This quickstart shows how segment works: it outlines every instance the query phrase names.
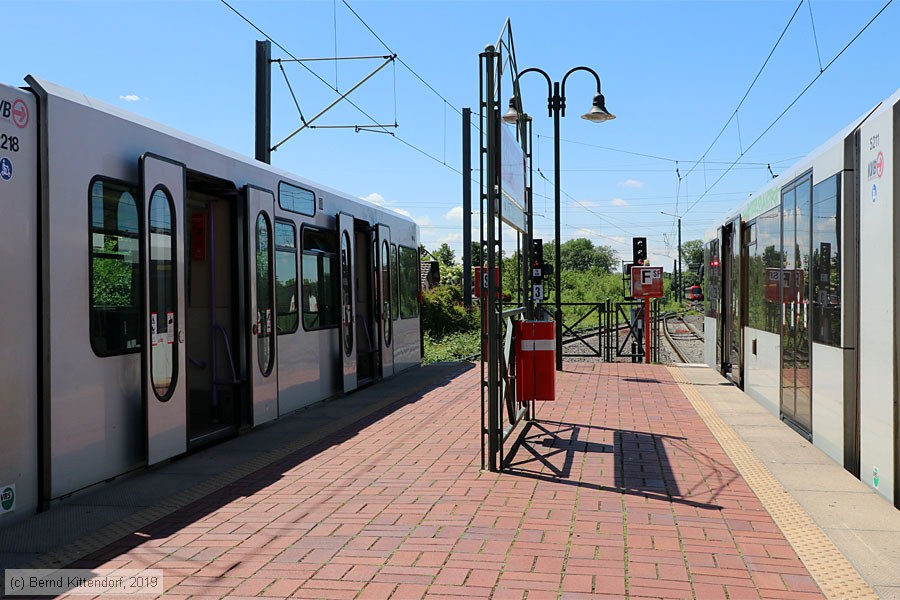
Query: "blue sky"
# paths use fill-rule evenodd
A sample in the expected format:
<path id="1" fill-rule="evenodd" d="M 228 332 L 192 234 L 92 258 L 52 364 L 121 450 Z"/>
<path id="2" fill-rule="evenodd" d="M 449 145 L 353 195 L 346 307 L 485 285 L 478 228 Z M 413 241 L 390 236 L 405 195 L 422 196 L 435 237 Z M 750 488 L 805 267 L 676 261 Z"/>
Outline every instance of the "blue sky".
<path id="1" fill-rule="evenodd" d="M 461 125 L 458 109 L 478 106 L 479 51 L 496 40 L 506 17 L 511 18 L 519 68 L 540 66 L 556 80 L 573 66 L 586 65 L 598 71 L 609 110 L 619 118 L 595 125 L 577 117 L 590 107 L 594 78 L 578 72 L 567 81 L 568 116 L 561 121 L 562 238 L 585 237 L 630 256 L 630 237 L 647 236 L 652 261 L 671 266 L 675 241 L 674 220 L 658 212 L 684 212 L 683 240 L 695 239 L 769 180 L 768 162 L 777 174 L 900 87 L 899 3 L 891 4 L 720 182 L 718 178 L 888 1 L 805 1 L 735 118 L 701 164 L 697 163 L 736 108 L 800 1 L 754 2 L 470 2 L 346 0 L 383 42 L 444 98 L 439 97 L 402 64 L 389 65 L 349 97 L 379 123 L 400 123 L 395 135 L 418 150 L 389 135 L 333 129 L 304 130 L 274 153 L 272 163 L 300 175 L 409 214 L 421 224 L 423 241 L 432 250 L 445 240 L 459 251 L 461 236 Z M 248 155 L 253 153 L 254 41 L 262 36 L 220 1 L 180 2 L 1 2 L 6 53 L 0 64 L 0 81 L 19 86 L 29 72 Z M 389 53 L 341 0 L 298 2 L 229 2 L 296 57 L 379 55 Z M 535 74 L 521 79 L 525 110 L 535 116 L 536 164 L 548 180 L 536 175 L 536 234 L 550 240 L 553 230 L 553 125 L 546 111 L 546 83 Z M 307 119 L 337 97 L 333 89 L 294 63 L 283 65 Z M 273 143 L 299 127 L 299 118 L 278 66 L 273 67 Z M 344 92 L 380 63 L 374 60 L 312 64 L 321 78 Z M 341 104 L 318 120 L 321 125 L 368 125 L 371 120 L 348 104 Z M 272 58 L 289 58 L 275 46 Z"/>

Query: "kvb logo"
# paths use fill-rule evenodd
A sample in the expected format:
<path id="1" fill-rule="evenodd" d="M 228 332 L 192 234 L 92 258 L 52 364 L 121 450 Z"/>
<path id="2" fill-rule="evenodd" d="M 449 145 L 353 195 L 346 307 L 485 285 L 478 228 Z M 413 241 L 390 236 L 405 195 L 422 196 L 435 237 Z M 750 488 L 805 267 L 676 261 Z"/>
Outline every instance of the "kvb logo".
<path id="1" fill-rule="evenodd" d="M 21 129 L 26 127 L 29 121 L 29 113 L 28 108 L 23 100 L 18 99 L 13 102 L 5 100 L 0 100 L 0 116 L 5 120 L 12 120 L 17 127 Z"/>
<path id="2" fill-rule="evenodd" d="M 876 158 L 868 163 L 868 167 L 867 170 L 868 180 L 870 180 L 882 177 L 884 170 L 884 160 L 883 153 L 879 152 Z"/>

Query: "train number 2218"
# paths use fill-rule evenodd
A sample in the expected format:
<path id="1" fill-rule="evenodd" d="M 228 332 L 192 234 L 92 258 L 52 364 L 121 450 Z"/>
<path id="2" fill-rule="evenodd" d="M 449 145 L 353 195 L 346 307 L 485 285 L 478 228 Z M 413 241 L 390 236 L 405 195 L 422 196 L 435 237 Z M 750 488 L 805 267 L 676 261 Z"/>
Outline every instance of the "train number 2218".
<path id="1" fill-rule="evenodd" d="M 5 150 L 9 150 L 13 152 L 19 152 L 19 138 L 14 136 L 9 136 L 6 134 L 0 134 L 0 149 Z"/>

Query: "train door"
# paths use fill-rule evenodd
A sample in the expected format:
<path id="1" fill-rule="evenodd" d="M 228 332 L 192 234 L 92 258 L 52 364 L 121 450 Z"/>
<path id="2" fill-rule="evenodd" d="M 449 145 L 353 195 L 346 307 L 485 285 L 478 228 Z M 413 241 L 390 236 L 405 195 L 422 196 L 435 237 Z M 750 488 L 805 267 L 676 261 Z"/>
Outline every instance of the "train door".
<path id="1" fill-rule="evenodd" d="M 354 218 L 350 215 L 338 213 L 337 217 L 339 241 L 338 245 L 339 249 L 340 271 L 339 286 L 341 313 L 340 329 L 341 353 L 343 377 L 343 391 L 347 393 L 357 388 L 357 368 L 355 320 L 355 292 L 354 259 L 355 255 Z"/>
<path id="2" fill-rule="evenodd" d="M 186 383 L 188 398 L 188 448 L 201 446 L 215 440 L 234 435 L 249 413 L 242 405 L 245 398 L 246 351 L 242 348 L 245 301 L 243 294 L 245 277 L 240 268 L 243 251 L 238 247 L 244 240 L 243 232 L 238 236 L 238 215 L 245 207 L 235 200 L 240 197 L 234 183 L 188 169 L 184 217 L 186 268 L 180 280 L 184 284 L 186 309 L 185 322 Z"/>
<path id="3" fill-rule="evenodd" d="M 381 376 L 385 378 L 392 376 L 394 372 L 393 349 L 392 295 L 391 267 L 390 262 L 390 247 L 391 243 L 390 230 L 386 225 L 378 224 L 376 230 L 377 269 L 378 273 L 377 281 L 379 286 L 379 306 L 375 313 L 380 319 L 379 331 L 381 362 Z"/>
<path id="4" fill-rule="evenodd" d="M 782 242 L 784 266 L 782 273 L 782 357 L 781 416 L 808 437 L 812 432 L 810 363 L 811 349 L 811 339 L 809 334 L 808 291 L 810 260 L 810 213 L 812 188 L 810 175 L 806 175 L 782 190 Z"/>
<path id="5" fill-rule="evenodd" d="M 719 237 L 721 250 L 720 261 L 721 266 L 720 314 L 718 327 L 720 331 L 719 337 L 721 348 L 719 367 L 721 373 L 727 377 L 730 372 L 731 322 L 732 316 L 730 312 L 730 265 L 731 223 L 720 229 Z"/>
<path id="6" fill-rule="evenodd" d="M 738 385 L 742 386 L 742 333 L 740 303 L 741 295 L 740 279 L 741 275 L 740 262 L 740 220 L 736 219 L 721 229 L 721 275 L 722 287 L 720 321 L 721 357 L 720 368 L 722 373 Z"/>
<path id="7" fill-rule="evenodd" d="M 146 411 L 148 465 L 152 465 L 187 451 L 187 397 L 185 381 L 184 323 L 185 309 L 184 289 L 178 283 L 180 275 L 184 273 L 183 214 L 186 175 L 184 165 L 152 154 L 144 154 L 140 160 L 143 199 L 144 229 L 141 241 L 144 264 L 144 342 L 142 346 L 143 392 Z"/>
<path id="8" fill-rule="evenodd" d="M 357 366 L 356 371 L 357 387 L 373 382 L 380 375 L 379 366 L 380 360 L 379 321 L 377 314 L 378 301 L 377 242 L 376 228 L 370 226 L 367 222 L 355 220 L 355 243 L 353 259 L 354 289 L 355 298 L 354 303 Z"/>
<path id="9" fill-rule="evenodd" d="M 250 343 L 248 371 L 248 382 L 252 407 L 252 425 L 255 426 L 275 418 L 278 414 L 278 392 L 276 362 L 276 332 L 274 264 L 274 195 L 269 191 L 246 185 L 245 192 L 247 204 L 247 252 L 249 272 L 249 337 Z"/>

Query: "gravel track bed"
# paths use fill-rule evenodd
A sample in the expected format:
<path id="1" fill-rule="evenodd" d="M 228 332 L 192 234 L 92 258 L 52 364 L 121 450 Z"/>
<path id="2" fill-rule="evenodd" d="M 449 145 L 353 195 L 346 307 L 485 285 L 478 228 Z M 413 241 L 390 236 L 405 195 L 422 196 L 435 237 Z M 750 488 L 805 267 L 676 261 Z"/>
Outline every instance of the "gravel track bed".
<path id="1" fill-rule="evenodd" d="M 680 321 L 673 319 L 670 324 L 670 331 L 675 334 L 676 341 L 691 363 L 703 363 L 703 340 L 692 335 L 688 326 L 703 336 L 703 316 L 699 314 L 691 314 L 685 316 L 687 327 Z M 572 342 L 564 345 L 564 361 L 577 362 L 602 362 L 601 358 L 593 355 L 596 353 L 583 342 Z M 670 347 L 664 335 L 660 332 L 661 343 L 659 357 L 661 364 L 673 364 L 682 362 Z M 596 334 L 587 339 L 593 348 L 600 349 L 600 342 Z M 618 346 L 621 347 L 627 335 L 627 331 L 622 330 L 618 335 Z M 616 362 L 631 362 L 630 358 L 618 358 Z M 628 344 L 623 351 L 630 352 L 632 347 Z"/>

